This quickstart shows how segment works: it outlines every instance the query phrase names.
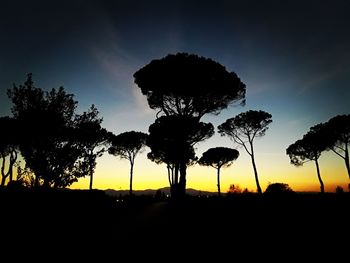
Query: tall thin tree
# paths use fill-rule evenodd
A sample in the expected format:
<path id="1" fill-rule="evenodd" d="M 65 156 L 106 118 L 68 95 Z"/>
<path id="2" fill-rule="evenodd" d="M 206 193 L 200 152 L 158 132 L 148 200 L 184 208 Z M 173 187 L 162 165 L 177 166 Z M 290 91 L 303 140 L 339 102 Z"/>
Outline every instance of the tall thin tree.
<path id="1" fill-rule="evenodd" d="M 257 189 L 258 193 L 263 193 L 259 183 L 258 174 L 255 159 L 255 155 L 254 151 L 253 142 L 255 138 L 264 136 L 268 128 L 268 126 L 272 121 L 272 115 L 264 111 L 249 110 L 249 111 L 241 113 L 233 118 L 228 119 L 222 124 L 218 126 L 219 133 L 224 136 L 224 135 L 228 136 L 236 143 L 240 145 L 244 148 L 251 158 L 252 163 L 254 172 Z"/>
<path id="2" fill-rule="evenodd" d="M 110 133 L 108 133 L 106 129 L 102 128 L 101 125 L 103 119 L 98 117 L 99 113 L 96 107 L 92 105 L 89 110 L 81 115 L 77 117 L 75 131 L 76 139 L 81 149 L 83 162 L 90 178 L 89 189 L 92 190 L 93 184 L 93 177 L 96 165 L 96 159 L 101 156 L 107 149 L 109 142 Z"/>
<path id="3" fill-rule="evenodd" d="M 320 132 L 323 128 L 323 124 L 319 124 L 312 127 L 308 133 L 304 135 L 302 139 L 298 140 L 287 148 L 286 152 L 289 156 L 292 164 L 296 166 L 301 166 L 305 163 L 309 161 L 314 161 L 316 167 L 317 175 L 320 185 L 320 189 L 321 193 L 324 193 L 324 184 L 321 175 L 318 161 L 320 157 L 322 152 L 327 149 L 327 141 L 323 140 L 322 133 Z"/>
<path id="4" fill-rule="evenodd" d="M 130 132 L 125 132 L 111 138 L 111 145 L 108 151 L 111 154 L 127 160 L 130 162 L 130 180 L 129 191 L 130 197 L 132 194 L 133 174 L 133 170 L 135 163 L 135 159 L 138 153 L 146 146 L 147 134 L 140 132 L 132 131 L 128 131 Z"/>

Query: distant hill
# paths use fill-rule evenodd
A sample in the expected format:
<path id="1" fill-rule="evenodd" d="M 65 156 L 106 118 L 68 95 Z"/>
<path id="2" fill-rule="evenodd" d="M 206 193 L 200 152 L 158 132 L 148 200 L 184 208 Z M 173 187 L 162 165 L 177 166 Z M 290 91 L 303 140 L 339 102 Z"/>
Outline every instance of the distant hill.
<path id="1" fill-rule="evenodd" d="M 165 194 L 168 195 L 170 194 L 170 187 L 163 187 L 165 188 L 155 189 L 136 190 L 132 190 L 135 195 L 155 195 L 156 191 L 160 190 L 161 191 Z M 217 192 L 203 191 L 190 188 L 187 188 L 186 190 L 186 194 L 194 196 L 206 195 L 210 196 L 213 195 L 217 195 Z M 129 194 L 129 190 L 121 190 L 107 189 L 106 188 L 105 193 L 111 196 L 118 196 L 123 195 L 121 196 L 127 195 Z"/>

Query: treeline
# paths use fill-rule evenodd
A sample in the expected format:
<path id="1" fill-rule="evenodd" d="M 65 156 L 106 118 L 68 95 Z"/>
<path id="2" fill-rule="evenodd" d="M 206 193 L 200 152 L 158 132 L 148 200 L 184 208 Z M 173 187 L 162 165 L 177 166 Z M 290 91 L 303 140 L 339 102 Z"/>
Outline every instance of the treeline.
<path id="1" fill-rule="evenodd" d="M 225 67 L 210 59 L 185 53 L 180 53 L 153 60 L 134 74 L 134 81 L 146 97 L 150 108 L 157 110 L 156 121 L 149 126 L 148 134 L 134 131 L 129 131 L 116 135 L 102 127 L 102 119 L 97 108 L 93 105 L 86 111 L 80 114 L 76 112 L 78 102 L 74 99 L 74 95 L 66 92 L 63 87 L 46 92 L 35 86 L 30 73 L 23 85 L 15 86 L 6 93 L 12 102 L 12 115 L 0 118 L 2 134 L 0 141 L 0 152 L 2 160 L 1 173 L 1 186 L 19 184 L 30 187 L 57 188 L 64 188 L 69 186 L 80 178 L 90 176 L 90 189 L 93 189 L 93 178 L 97 158 L 106 152 L 128 160 L 130 164 L 130 196 L 132 191 L 133 170 L 137 154 L 146 146 L 150 148 L 147 157 L 158 164 L 165 164 L 172 198 L 181 198 L 185 195 L 187 166 L 197 164 L 211 166 L 217 170 L 217 188 L 220 196 L 220 169 L 231 165 L 239 156 L 239 152 L 234 148 L 219 147 L 208 149 L 199 159 L 195 154 L 195 145 L 211 137 L 214 133 L 214 126 L 210 123 L 205 123 L 200 120 L 207 113 L 217 114 L 232 104 L 245 105 L 246 86 L 234 72 L 227 71 Z M 348 146 L 350 134 L 350 115 L 341 115 L 333 118 L 326 123 L 314 126 L 304 137 L 288 147 L 287 152 L 293 164 L 300 165 L 309 160 L 315 161 L 322 192 L 324 192 L 324 186 L 320 176 L 318 160 L 323 151 L 331 150 L 344 159 L 350 179 Z M 264 136 L 272 119 L 272 115 L 264 111 L 250 110 L 227 120 L 218 127 L 219 133 L 230 138 L 250 156 L 258 193 L 263 193 L 260 186 L 253 142 L 255 138 Z M 18 161 L 18 154 L 22 154 L 25 164 L 21 165 Z M 17 177 L 14 181 L 13 169 L 17 169 Z"/>

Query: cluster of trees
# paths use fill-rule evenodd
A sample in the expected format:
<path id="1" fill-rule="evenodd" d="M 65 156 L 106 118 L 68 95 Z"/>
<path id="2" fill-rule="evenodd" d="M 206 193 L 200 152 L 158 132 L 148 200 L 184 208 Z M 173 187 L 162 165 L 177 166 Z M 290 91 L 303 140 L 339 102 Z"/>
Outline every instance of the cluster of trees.
<path id="1" fill-rule="evenodd" d="M 10 185 L 13 181 L 13 173 L 19 152 L 25 161 L 25 167 L 17 167 L 17 177 L 26 184 L 35 187 L 52 188 L 65 188 L 75 182 L 81 177 L 90 176 L 90 190 L 93 186 L 93 177 L 97 158 L 107 151 L 123 158 L 128 157 L 133 167 L 136 154 L 145 144 L 146 134 L 131 132 L 127 132 L 116 136 L 101 126 L 102 120 L 99 116 L 99 112 L 94 105 L 81 114 L 76 113 L 78 103 L 74 98 L 73 94 L 68 94 L 63 87 L 46 92 L 34 85 L 31 74 L 28 74 L 27 79 L 23 85 L 15 86 L 8 90 L 8 96 L 13 104 L 12 111 L 13 117 L 0 117 L 0 123 L 3 133 L 0 141 L 1 171 L 1 187 L 4 187 L 6 180 Z"/>
<path id="2" fill-rule="evenodd" d="M 323 123 L 318 124 L 310 128 L 310 130 L 302 137 L 304 138 L 298 140 L 287 148 L 286 152 L 289 156 L 292 164 L 298 166 L 302 166 L 305 162 L 314 161 L 316 167 L 317 175 L 320 185 L 320 191 L 324 193 L 324 184 L 321 175 L 319 163 L 319 159 L 322 153 L 326 151 L 332 151 L 344 161 L 347 172 L 350 180 L 350 167 L 348 146 L 350 142 L 350 115 L 338 115 Z"/>
<path id="3" fill-rule="evenodd" d="M 225 67 L 210 59 L 184 53 L 179 53 L 175 55 L 169 55 L 161 59 L 153 60 L 134 74 L 135 82 L 147 98 L 150 108 L 158 110 L 156 122 L 150 126 L 149 131 L 148 145 L 151 150 L 147 157 L 157 163 L 165 163 L 168 170 L 168 175 L 172 196 L 182 197 L 185 193 L 186 185 L 186 171 L 188 166 L 196 163 L 197 159 L 194 149 L 194 145 L 211 137 L 214 133 L 214 126 L 210 123 L 204 123 L 199 120 L 206 114 L 218 114 L 233 103 L 245 104 L 246 86 L 234 72 L 228 72 Z M 228 120 L 218 127 L 220 134 L 228 136 L 244 148 L 251 157 L 255 175 L 258 192 L 261 193 L 254 156 L 253 142 L 254 138 L 264 135 L 268 125 L 272 121 L 269 113 L 261 111 L 248 111 Z M 226 148 L 213 148 L 206 151 L 197 163 L 204 165 L 211 166 L 217 169 L 218 187 L 218 193 L 220 196 L 220 168 L 231 165 L 239 155 L 238 150 Z"/>
<path id="4" fill-rule="evenodd" d="M 166 166 L 172 198 L 181 198 L 185 195 L 187 167 L 196 163 L 217 169 L 217 188 L 220 196 L 220 169 L 231 165 L 239 156 L 239 152 L 234 148 L 219 147 L 208 149 L 199 159 L 195 154 L 195 145 L 211 137 L 214 133 L 214 126 L 210 123 L 201 122 L 201 118 L 207 114 L 218 114 L 230 105 L 237 103 L 244 105 L 246 86 L 234 72 L 228 72 L 224 66 L 210 59 L 185 53 L 180 53 L 153 60 L 133 74 L 135 82 L 147 99 L 150 108 L 157 110 L 155 122 L 149 126 L 149 133 L 130 131 L 115 135 L 102 127 L 102 120 L 97 109 L 94 105 L 81 114 L 76 113 L 77 105 L 73 95 L 66 92 L 62 87 L 46 92 L 34 86 L 31 73 L 25 83 L 7 91 L 13 104 L 12 111 L 13 117 L 0 117 L 0 125 L 4 132 L 0 144 L 2 185 L 13 180 L 13 170 L 19 153 L 24 157 L 26 167 L 18 169 L 18 176 L 31 175 L 31 185 L 46 187 L 67 187 L 81 177 L 90 176 L 90 190 L 93 185 L 93 176 L 96 165 L 96 159 L 105 152 L 130 161 L 130 196 L 132 192 L 133 172 L 136 156 L 147 146 L 151 149 L 147 156 L 150 160 Z M 306 160 L 315 160 L 321 185 L 321 191 L 325 191 L 319 174 L 318 159 L 323 150 L 332 150 L 344 159 L 349 173 L 349 155 L 347 146 L 349 141 L 349 125 L 349 115 L 335 117 L 327 123 L 314 126 L 306 136 L 286 149 L 293 164 L 300 165 Z M 217 127 L 221 136 L 227 136 L 246 151 L 251 158 L 258 193 L 263 193 L 259 183 L 253 143 L 255 138 L 264 136 L 272 119 L 271 114 L 263 111 L 249 110 L 227 120 Z"/>

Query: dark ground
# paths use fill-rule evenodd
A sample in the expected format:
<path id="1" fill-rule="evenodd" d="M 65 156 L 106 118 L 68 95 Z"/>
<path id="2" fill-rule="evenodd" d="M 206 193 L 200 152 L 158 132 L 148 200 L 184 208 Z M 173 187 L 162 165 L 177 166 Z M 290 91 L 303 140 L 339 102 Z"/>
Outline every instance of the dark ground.
<path id="1" fill-rule="evenodd" d="M 279 259 L 285 261 L 319 257 L 330 255 L 333 263 L 338 256 L 348 258 L 349 236 L 349 211 L 350 197 L 349 193 L 339 194 L 306 194 L 259 196 L 254 194 L 246 195 L 236 195 L 219 199 L 215 197 L 207 198 L 188 197 L 180 203 L 167 200 L 157 200 L 152 197 L 138 197 L 117 202 L 115 198 L 108 196 L 102 191 L 86 191 L 70 190 L 56 192 L 0 191 L 1 213 L 1 247 L 3 252 L 9 249 L 22 252 L 11 254 L 13 261 L 19 256 L 29 256 L 40 255 L 44 252 L 56 257 L 74 255 L 108 257 L 107 255 L 145 258 L 164 257 L 159 253 L 165 253 L 167 260 L 175 260 L 179 255 L 205 259 L 211 256 L 217 258 L 235 258 L 242 254 L 249 258 Z"/>

